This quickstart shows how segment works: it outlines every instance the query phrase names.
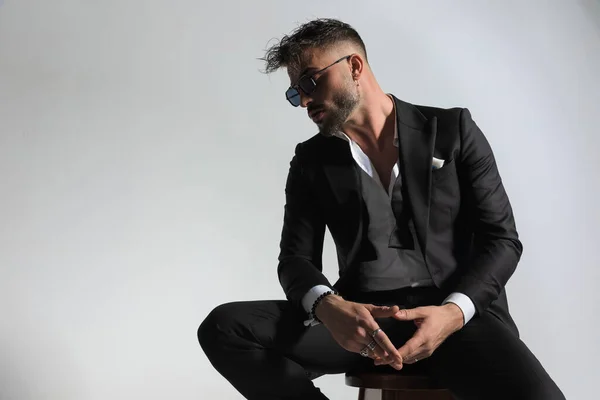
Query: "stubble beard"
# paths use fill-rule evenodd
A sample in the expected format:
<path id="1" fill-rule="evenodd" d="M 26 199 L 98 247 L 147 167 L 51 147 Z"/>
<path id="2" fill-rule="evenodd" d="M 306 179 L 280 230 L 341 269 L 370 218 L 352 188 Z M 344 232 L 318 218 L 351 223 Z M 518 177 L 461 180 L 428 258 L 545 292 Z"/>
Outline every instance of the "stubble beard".
<path id="1" fill-rule="evenodd" d="M 332 99 L 333 105 L 327 112 L 322 122 L 318 124 L 320 134 L 326 137 L 330 137 L 341 131 L 344 124 L 359 104 L 359 94 L 354 85 L 352 85 L 336 93 Z"/>

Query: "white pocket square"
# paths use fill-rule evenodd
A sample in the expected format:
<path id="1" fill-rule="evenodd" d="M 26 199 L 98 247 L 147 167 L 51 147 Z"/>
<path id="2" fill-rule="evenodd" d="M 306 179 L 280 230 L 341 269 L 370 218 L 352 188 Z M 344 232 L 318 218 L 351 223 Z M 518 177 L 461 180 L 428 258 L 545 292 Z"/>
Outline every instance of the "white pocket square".
<path id="1" fill-rule="evenodd" d="M 432 162 L 432 169 L 437 169 L 441 168 L 444 164 L 445 160 L 441 159 L 440 159 L 433 157 Z"/>

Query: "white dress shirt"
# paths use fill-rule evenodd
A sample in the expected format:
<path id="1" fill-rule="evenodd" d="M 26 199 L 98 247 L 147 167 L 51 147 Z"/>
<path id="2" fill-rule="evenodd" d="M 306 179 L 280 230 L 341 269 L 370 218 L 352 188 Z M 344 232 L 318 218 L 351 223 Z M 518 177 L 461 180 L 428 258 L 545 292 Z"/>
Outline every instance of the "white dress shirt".
<path id="1" fill-rule="evenodd" d="M 338 132 L 336 136 L 348 141 L 351 153 L 356 163 L 372 178 L 381 185 L 383 185 L 379 176 L 371 161 L 358 144 L 351 139 L 343 132 Z M 473 302 L 467 295 L 457 292 L 453 292 L 441 303 L 444 304 L 451 302 L 457 305 L 462 311 L 464 324 L 468 323 L 470 319 L 474 316 L 476 310 Z M 309 290 L 304 296 L 302 300 L 303 307 L 309 315 L 314 303 L 321 294 L 331 290 L 328 286 L 318 285 Z M 391 172 L 390 183 L 388 188 L 388 194 L 391 198 L 395 182 L 399 174 L 399 159 L 394 165 Z M 318 325 L 317 321 L 312 318 L 304 322 L 305 325 Z M 396 126 L 394 138 L 394 145 L 398 148 L 398 132 Z"/>

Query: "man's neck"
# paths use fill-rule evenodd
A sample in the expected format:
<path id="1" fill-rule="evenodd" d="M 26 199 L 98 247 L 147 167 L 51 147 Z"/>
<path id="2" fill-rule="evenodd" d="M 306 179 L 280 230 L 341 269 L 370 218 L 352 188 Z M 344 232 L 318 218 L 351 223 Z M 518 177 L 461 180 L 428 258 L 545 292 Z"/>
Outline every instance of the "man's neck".
<path id="1" fill-rule="evenodd" d="M 395 106 L 392 97 L 386 94 L 382 91 L 378 91 L 376 94 L 363 98 L 362 103 L 344 125 L 343 128 L 344 133 L 354 141 L 370 147 L 374 147 L 381 148 L 389 138 L 393 138 L 395 130 Z"/>

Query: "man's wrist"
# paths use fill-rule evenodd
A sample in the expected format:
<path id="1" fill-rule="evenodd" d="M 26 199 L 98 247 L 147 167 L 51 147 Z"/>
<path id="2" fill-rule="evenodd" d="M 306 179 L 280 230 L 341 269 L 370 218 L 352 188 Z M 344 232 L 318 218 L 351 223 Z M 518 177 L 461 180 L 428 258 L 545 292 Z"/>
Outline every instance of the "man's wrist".
<path id="1" fill-rule="evenodd" d="M 464 315 L 462 309 L 456 304 L 452 302 L 448 302 L 441 306 L 447 308 L 453 316 L 452 319 L 455 330 L 457 330 L 461 329 L 464 325 Z"/>
<path id="2" fill-rule="evenodd" d="M 319 301 L 315 304 L 313 316 L 318 320 L 321 321 L 321 318 L 326 311 L 331 305 L 335 304 L 341 300 L 343 301 L 342 297 L 335 293 L 331 293 L 326 295 Z"/>
<path id="3" fill-rule="evenodd" d="M 450 303 L 456 304 L 461 310 L 464 318 L 463 325 L 466 325 L 474 316 L 476 311 L 475 306 L 472 300 L 466 295 L 462 293 L 458 292 L 453 292 L 443 301 L 442 305 Z"/>
<path id="4" fill-rule="evenodd" d="M 302 298 L 302 306 L 306 312 L 306 313 L 310 315 L 314 304 L 316 301 L 322 294 L 332 290 L 332 288 L 328 286 L 324 285 L 316 285 L 309 290 Z"/>

